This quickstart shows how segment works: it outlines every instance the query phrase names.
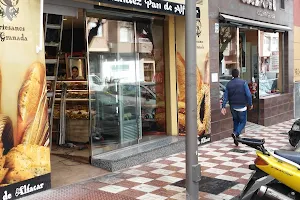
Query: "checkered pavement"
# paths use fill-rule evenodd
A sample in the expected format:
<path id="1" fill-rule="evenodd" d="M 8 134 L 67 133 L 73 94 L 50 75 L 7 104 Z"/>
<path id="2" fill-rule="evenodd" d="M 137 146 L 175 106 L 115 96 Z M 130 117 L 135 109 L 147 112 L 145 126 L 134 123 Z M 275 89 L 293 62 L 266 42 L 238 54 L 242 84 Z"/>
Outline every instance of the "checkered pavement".
<path id="1" fill-rule="evenodd" d="M 167 157 L 158 159 L 148 163 L 133 167 L 106 175 L 68 186 L 51 190 L 24 198 L 27 200 L 36 200 L 41 199 L 62 200 L 67 199 L 82 200 L 87 199 L 108 200 L 129 200 L 133 199 L 146 200 L 163 200 L 167 199 L 174 200 L 181 200 L 186 199 L 185 188 L 174 186 L 174 183 L 185 179 L 185 153 L 179 153 Z M 227 189 L 216 195 L 214 191 L 208 191 L 212 193 L 199 192 L 200 200 L 230 200 L 239 195 L 244 186 L 247 182 L 251 172 L 247 167 L 255 160 L 255 150 L 240 144 L 238 148 L 233 144 L 232 137 L 208 144 L 199 147 L 199 155 L 198 159 L 201 165 L 202 175 L 207 177 L 236 182 L 233 187 Z M 257 126 L 250 123 L 246 126 L 246 131 L 243 137 L 258 138 L 266 140 L 265 147 L 269 149 L 292 149 L 288 143 L 287 132 L 291 127 L 294 120 L 290 120 L 270 127 Z"/>
<path id="2" fill-rule="evenodd" d="M 165 158 L 161 158 L 145 164 L 133 167 L 101 177 L 89 181 L 81 184 L 91 187 L 96 187 L 98 190 L 121 195 L 133 197 L 140 200 L 160 200 L 169 199 L 180 200 L 185 199 L 185 188 L 174 186 L 172 184 L 181 180 L 185 179 L 185 153 L 180 153 Z M 248 169 L 248 165 L 252 163 L 256 156 L 255 150 L 240 144 L 239 147 L 235 147 L 231 137 L 226 139 L 208 144 L 199 147 L 199 161 L 201 165 L 202 175 L 214 178 L 238 182 L 238 184 L 217 195 L 208 193 L 200 192 L 201 199 L 210 200 L 219 200 L 217 199 L 227 200 L 231 199 L 240 194 L 241 191 L 248 180 L 252 171 Z M 285 149 L 292 148 L 288 145 L 287 132 L 291 127 L 294 120 L 292 120 L 269 127 L 262 127 L 258 129 L 251 129 L 247 130 L 243 137 L 265 138 L 265 147 L 269 149 Z M 240 150 L 235 152 L 234 148 Z"/>

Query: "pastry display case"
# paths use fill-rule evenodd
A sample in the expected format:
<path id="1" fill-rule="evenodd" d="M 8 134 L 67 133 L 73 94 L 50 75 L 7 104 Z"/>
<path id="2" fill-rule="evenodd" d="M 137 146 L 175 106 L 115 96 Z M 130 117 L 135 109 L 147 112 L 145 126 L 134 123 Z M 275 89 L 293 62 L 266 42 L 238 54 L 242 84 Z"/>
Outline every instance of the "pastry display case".
<path id="1" fill-rule="evenodd" d="M 88 85 L 86 80 L 61 80 L 57 82 L 56 101 L 54 111 L 54 118 L 56 126 L 57 131 L 64 135 L 64 141 L 68 142 L 72 142 L 85 143 L 89 142 L 89 99 L 93 94 L 88 91 Z M 65 113 L 61 113 L 62 110 Z"/>
<path id="2" fill-rule="evenodd" d="M 139 128 L 137 126 L 139 118 L 136 107 L 136 89 L 135 85 L 131 84 L 123 84 L 116 81 L 108 84 L 105 90 L 101 91 L 97 91 L 95 94 L 95 101 L 91 102 L 92 106 L 96 111 L 95 124 L 91 127 L 94 127 L 92 131 L 93 135 L 93 141 L 96 137 L 101 138 L 106 141 L 108 137 L 111 142 L 121 143 L 136 140 L 138 136 L 139 132 Z"/>

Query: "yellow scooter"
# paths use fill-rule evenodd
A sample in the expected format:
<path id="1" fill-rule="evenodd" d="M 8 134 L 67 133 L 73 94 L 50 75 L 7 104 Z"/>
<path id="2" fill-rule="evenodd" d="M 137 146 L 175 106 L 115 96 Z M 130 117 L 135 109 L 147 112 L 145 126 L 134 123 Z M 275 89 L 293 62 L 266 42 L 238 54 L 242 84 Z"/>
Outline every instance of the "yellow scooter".
<path id="1" fill-rule="evenodd" d="M 240 200 L 300 200 L 300 153 L 298 152 L 281 150 L 277 150 L 273 152 L 265 149 L 264 145 L 265 141 L 263 140 L 246 138 L 239 138 L 238 141 L 239 142 L 253 148 L 257 150 L 256 152 L 257 156 L 253 164 L 249 166 L 249 169 L 254 170 L 248 182 L 239 197 Z"/>

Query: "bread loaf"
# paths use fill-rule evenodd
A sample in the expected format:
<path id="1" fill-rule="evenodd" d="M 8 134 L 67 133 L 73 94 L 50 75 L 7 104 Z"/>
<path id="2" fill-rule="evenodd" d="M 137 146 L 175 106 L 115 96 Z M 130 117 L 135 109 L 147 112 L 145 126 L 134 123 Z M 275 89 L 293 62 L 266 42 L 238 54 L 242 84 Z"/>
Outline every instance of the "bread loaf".
<path id="1" fill-rule="evenodd" d="M 45 125 L 46 124 L 48 123 L 48 114 L 47 97 L 45 92 L 38 106 L 37 112 L 33 120 L 27 127 L 23 135 L 23 137 L 21 143 L 24 144 L 39 144 L 41 139 L 43 137 Z"/>
<path id="2" fill-rule="evenodd" d="M 17 132 L 15 144 L 16 145 L 20 144 L 24 135 L 26 129 L 28 130 L 29 124 L 33 123 L 34 119 L 36 118 L 36 114 L 41 103 L 42 96 L 46 89 L 45 88 L 45 68 L 43 64 L 39 62 L 36 62 L 31 65 L 28 70 L 25 76 L 24 81 L 19 92 L 18 99 L 18 111 L 17 128 Z"/>

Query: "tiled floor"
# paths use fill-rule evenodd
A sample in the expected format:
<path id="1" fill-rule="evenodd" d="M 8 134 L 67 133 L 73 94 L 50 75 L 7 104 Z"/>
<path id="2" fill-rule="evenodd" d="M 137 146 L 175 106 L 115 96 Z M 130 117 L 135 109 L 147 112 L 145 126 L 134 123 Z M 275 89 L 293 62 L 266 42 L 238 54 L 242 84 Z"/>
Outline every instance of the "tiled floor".
<path id="1" fill-rule="evenodd" d="M 81 181 L 86 180 L 103 175 L 104 175 L 110 172 L 107 171 L 96 167 L 94 167 L 89 164 L 82 163 L 63 158 L 58 156 L 52 155 L 51 156 L 51 182 L 52 188 L 55 188 L 60 187 Z"/>
<path id="2" fill-rule="evenodd" d="M 130 197 L 136 199 L 144 200 L 185 199 L 185 188 L 174 186 L 172 184 L 181 180 L 185 179 L 185 153 L 180 153 L 168 157 L 155 160 L 149 163 L 129 168 L 118 172 L 112 173 L 73 185 L 82 189 L 86 189 L 90 191 L 105 192 L 105 194 L 118 195 L 124 197 Z M 238 184 L 217 195 L 201 192 L 200 193 L 201 200 L 216 200 L 220 199 L 224 200 L 231 199 L 240 194 L 249 177 L 251 172 L 247 167 L 255 158 L 255 150 L 243 145 L 236 147 L 233 143 L 231 137 L 223 140 L 215 142 L 199 147 L 199 161 L 201 165 L 202 175 L 209 177 L 238 182 Z M 291 120 L 268 128 L 264 127 L 257 129 L 253 129 L 247 130 L 243 137 L 265 138 L 266 143 L 265 147 L 269 149 L 276 149 L 289 148 L 287 136 L 285 133 L 289 130 L 294 120 Z M 52 192 L 52 199 L 61 199 L 54 195 L 65 188 L 47 191 L 47 194 L 51 196 Z M 76 199 L 86 199 L 83 195 L 81 198 L 77 195 Z M 35 195 L 35 200 L 38 196 L 44 194 Z M 238 149 L 242 151 L 235 151 L 232 149 Z M 111 199 L 115 199 L 112 195 Z"/>

